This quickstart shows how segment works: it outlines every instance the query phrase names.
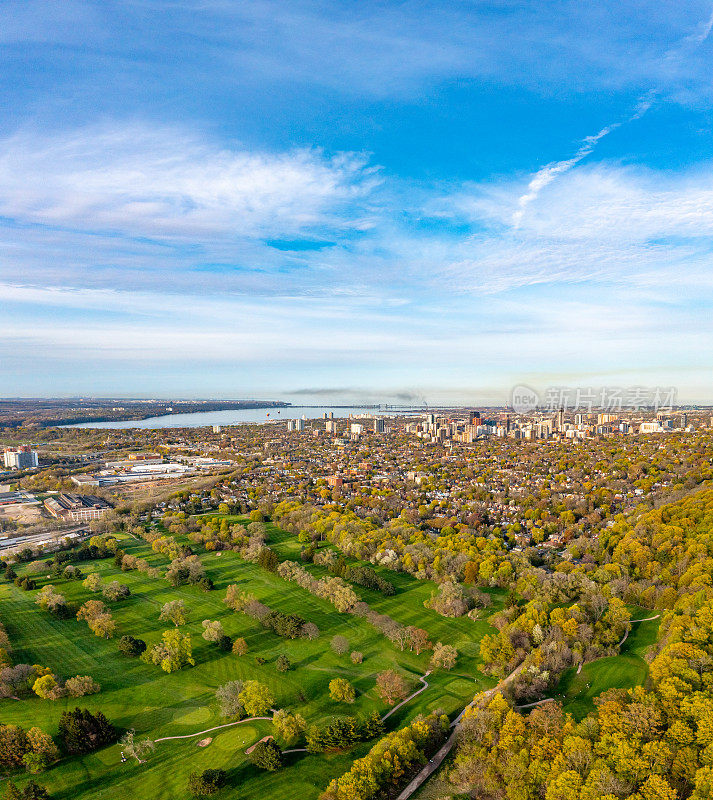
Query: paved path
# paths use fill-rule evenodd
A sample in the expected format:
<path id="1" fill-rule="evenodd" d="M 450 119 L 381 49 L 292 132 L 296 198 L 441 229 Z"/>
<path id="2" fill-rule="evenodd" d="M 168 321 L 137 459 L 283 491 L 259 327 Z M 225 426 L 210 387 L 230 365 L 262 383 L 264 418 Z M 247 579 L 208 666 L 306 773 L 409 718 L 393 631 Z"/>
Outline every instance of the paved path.
<path id="1" fill-rule="evenodd" d="M 153 741 L 158 742 L 191 738 L 205 734 L 214 731 L 254 721 L 263 720 L 271 721 L 273 717 L 262 717 L 252 717 L 214 727 L 194 733 L 183 735 L 171 736 L 159 738 Z"/>
<path id="2" fill-rule="evenodd" d="M 657 615 L 647 618 L 640 619 L 636 620 L 630 620 L 627 624 L 627 628 L 625 633 L 623 637 L 619 643 L 618 642 L 618 647 L 621 647 L 628 637 L 631 630 L 631 625 L 634 623 L 644 622 L 648 621 L 652 621 L 659 618 L 661 614 L 657 614 Z"/>
<path id="3" fill-rule="evenodd" d="M 556 698 L 546 698 L 526 704 L 515 706 L 515 710 L 521 710 L 535 707 L 548 702 L 554 702 Z"/>
<path id="4" fill-rule="evenodd" d="M 429 687 L 429 683 L 424 679 L 431 674 L 431 669 L 422 676 L 420 676 L 418 680 L 423 684 L 423 686 L 410 695 L 401 702 L 386 713 L 381 719 L 382 723 L 400 708 Z"/>
<path id="5" fill-rule="evenodd" d="M 453 730 L 448 739 L 424 767 L 409 783 L 396 798 L 396 800 L 408 800 L 438 768 L 456 743 L 458 735 L 458 725 L 462 719 L 465 711 L 476 703 L 476 697 L 460 713 L 450 726 Z M 506 677 L 499 682 L 496 686 L 477 696 L 477 702 L 489 701 L 494 694 L 509 685 L 523 667 L 522 663 Z"/>

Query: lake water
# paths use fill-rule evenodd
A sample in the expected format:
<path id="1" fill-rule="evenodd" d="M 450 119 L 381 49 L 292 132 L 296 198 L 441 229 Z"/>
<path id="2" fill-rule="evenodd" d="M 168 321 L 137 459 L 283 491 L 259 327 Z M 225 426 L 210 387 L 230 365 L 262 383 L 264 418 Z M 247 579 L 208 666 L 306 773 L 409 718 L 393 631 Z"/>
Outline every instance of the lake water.
<path id="1" fill-rule="evenodd" d="M 126 429 L 130 428 L 153 429 L 212 426 L 217 425 L 226 426 L 250 423 L 263 423 L 295 418 L 317 419 L 322 418 L 325 413 L 333 412 L 335 418 L 345 418 L 351 415 L 389 415 L 410 413 L 406 410 L 399 409 L 398 411 L 359 406 L 341 407 L 292 406 L 275 408 L 223 410 L 204 412 L 170 414 L 138 420 L 99 422 L 89 422 L 66 427 L 101 429 Z"/>

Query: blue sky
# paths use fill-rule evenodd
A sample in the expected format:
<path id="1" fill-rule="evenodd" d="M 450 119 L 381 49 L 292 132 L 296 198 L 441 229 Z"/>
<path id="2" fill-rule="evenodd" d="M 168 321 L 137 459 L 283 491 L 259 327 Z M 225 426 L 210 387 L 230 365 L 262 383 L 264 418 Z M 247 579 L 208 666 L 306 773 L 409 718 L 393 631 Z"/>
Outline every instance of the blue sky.
<path id="1" fill-rule="evenodd" d="M 511 386 L 677 386 L 681 401 L 711 401 L 713 266 L 713 0 L 379 2 L 102 0 L 4 0 L 0 4 L 0 373 L 3 396 L 50 395 L 318 398 L 328 400 L 422 398 L 432 402 L 505 403 Z"/>

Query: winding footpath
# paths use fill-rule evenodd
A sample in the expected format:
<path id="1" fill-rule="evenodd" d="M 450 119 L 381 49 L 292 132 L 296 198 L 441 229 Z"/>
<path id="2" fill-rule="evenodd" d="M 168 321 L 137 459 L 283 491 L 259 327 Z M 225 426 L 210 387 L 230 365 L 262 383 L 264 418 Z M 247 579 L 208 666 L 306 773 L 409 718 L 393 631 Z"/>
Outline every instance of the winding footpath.
<path id="1" fill-rule="evenodd" d="M 229 723 L 228 723 L 190 734 L 171 736 L 159 738 L 154 740 L 156 743 L 165 741 L 178 740 L 192 738 L 215 731 L 254 721 L 264 720 L 271 721 L 273 717 L 259 716 L 257 717 L 252 717 Z M 274 712 L 276 710 L 272 709 L 270 710 Z"/>
<path id="2" fill-rule="evenodd" d="M 458 716 L 451 724 L 452 733 L 443 745 L 424 767 L 409 783 L 396 798 L 396 800 L 408 800 L 439 767 L 455 745 L 458 735 L 458 726 L 464 715 L 466 710 L 474 706 L 476 702 L 482 702 L 490 700 L 494 694 L 500 691 L 511 683 L 524 666 L 521 664 L 494 687 L 480 694 L 463 709 Z"/>
<path id="3" fill-rule="evenodd" d="M 417 679 L 424 685 L 419 689 L 417 690 L 387 712 L 381 719 L 382 723 L 400 708 L 406 704 L 429 687 L 429 683 L 425 680 L 431 673 L 431 669 Z"/>
<path id="4" fill-rule="evenodd" d="M 630 620 L 627 624 L 627 628 L 625 633 L 623 637 L 619 643 L 618 642 L 618 647 L 621 647 L 628 637 L 631 630 L 631 625 L 635 623 L 643 622 L 652 621 L 659 618 L 661 614 L 657 614 L 657 615 L 647 618 L 640 619 L 636 620 Z"/>

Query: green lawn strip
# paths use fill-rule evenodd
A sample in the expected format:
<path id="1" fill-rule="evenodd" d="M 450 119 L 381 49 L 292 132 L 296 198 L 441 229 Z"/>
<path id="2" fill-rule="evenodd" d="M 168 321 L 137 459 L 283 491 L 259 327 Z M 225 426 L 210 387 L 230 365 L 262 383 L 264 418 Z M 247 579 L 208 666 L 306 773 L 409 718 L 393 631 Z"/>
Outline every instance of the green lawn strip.
<path id="1" fill-rule="evenodd" d="M 600 694 L 610 688 L 619 688 L 628 689 L 638 685 L 644 685 L 648 676 L 648 666 L 644 658 L 646 651 L 656 640 L 660 619 L 643 622 L 635 622 L 627 639 L 622 646 L 620 654 L 595 660 L 584 665 L 578 676 L 575 668 L 567 670 L 562 677 L 557 691 L 553 696 L 563 702 L 564 709 L 580 720 L 595 708 L 594 699 Z M 654 616 L 650 611 L 643 616 Z"/>

